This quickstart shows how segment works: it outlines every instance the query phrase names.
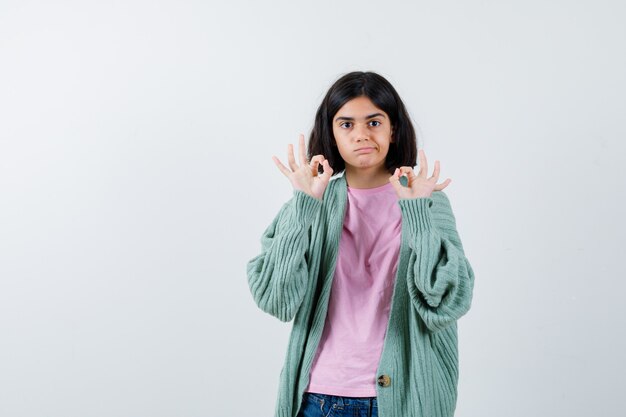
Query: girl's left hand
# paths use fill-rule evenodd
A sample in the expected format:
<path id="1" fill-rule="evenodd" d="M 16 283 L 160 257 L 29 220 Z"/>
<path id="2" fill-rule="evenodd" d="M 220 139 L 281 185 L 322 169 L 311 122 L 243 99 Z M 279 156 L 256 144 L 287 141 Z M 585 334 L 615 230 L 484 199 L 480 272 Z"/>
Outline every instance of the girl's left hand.
<path id="1" fill-rule="evenodd" d="M 410 199 L 427 197 L 431 197 L 433 191 L 438 191 L 442 190 L 450 184 L 451 178 L 446 179 L 443 183 L 437 184 L 440 168 L 439 161 L 435 160 L 435 168 L 431 177 L 427 178 L 428 168 L 425 153 L 421 148 L 418 152 L 420 170 L 416 176 L 412 167 L 404 166 L 396 169 L 394 173 L 389 179 L 397 193 L 399 199 Z M 404 174 L 408 178 L 408 183 L 406 187 L 400 183 L 400 176 Z"/>

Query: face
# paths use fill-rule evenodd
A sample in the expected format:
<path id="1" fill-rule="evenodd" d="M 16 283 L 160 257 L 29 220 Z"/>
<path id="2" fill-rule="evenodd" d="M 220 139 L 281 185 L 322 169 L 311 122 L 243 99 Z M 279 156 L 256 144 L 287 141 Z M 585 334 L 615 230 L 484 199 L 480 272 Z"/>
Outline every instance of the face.
<path id="1" fill-rule="evenodd" d="M 370 170 L 382 172 L 386 171 L 384 164 L 389 148 L 389 144 L 393 141 L 392 137 L 393 129 L 388 115 L 382 110 L 375 106 L 369 98 L 362 96 L 346 102 L 333 117 L 333 132 L 339 152 L 346 165 L 346 171 Z"/>

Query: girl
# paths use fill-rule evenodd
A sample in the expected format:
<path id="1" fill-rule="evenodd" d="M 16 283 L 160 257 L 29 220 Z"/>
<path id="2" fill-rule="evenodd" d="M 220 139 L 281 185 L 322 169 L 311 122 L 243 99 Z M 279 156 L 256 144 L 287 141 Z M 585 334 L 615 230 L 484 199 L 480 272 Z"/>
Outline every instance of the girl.
<path id="1" fill-rule="evenodd" d="M 380 75 L 370 72 L 352 72 L 341 77 L 331 86 L 317 112 L 306 155 L 304 137 L 300 135 L 297 163 L 292 144 L 288 145 L 288 167 L 273 156 L 274 163 L 293 185 L 293 197 L 285 204 L 262 235 L 262 252 L 247 263 L 247 275 L 251 294 L 259 308 L 285 322 L 294 320 L 284 363 L 280 376 L 275 417 L 351 416 L 452 417 L 456 406 L 458 374 L 457 320 L 470 309 L 475 275 L 464 253 L 448 198 L 442 190 L 450 184 L 450 178 L 438 184 L 440 165 L 435 161 L 433 175 L 429 177 L 426 156 L 423 150 L 417 151 L 415 132 L 404 104 L 391 84 Z M 413 171 L 419 153 L 419 171 Z"/>

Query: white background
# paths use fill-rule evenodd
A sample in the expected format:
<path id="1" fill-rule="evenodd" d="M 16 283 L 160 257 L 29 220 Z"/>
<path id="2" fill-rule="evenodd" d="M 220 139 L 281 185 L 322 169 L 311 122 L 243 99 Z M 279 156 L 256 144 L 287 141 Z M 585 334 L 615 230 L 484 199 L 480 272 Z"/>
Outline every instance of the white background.
<path id="1" fill-rule="evenodd" d="M 262 231 L 292 193 L 290 185 L 270 160 L 273 153 L 285 161 L 287 142 L 296 143 L 299 132 L 309 135 L 315 112 L 325 92 L 338 77 L 352 70 L 376 70 L 393 84 L 408 107 L 429 160 L 441 160 L 441 179 L 453 178 L 447 190 L 466 252 L 477 275 L 471 311 L 459 321 L 460 382 L 457 417 L 616 416 L 622 412 L 625 367 L 624 242 L 626 71 L 626 8 L 621 1 L 347 1 L 217 2 L 179 1 L 1 1 L 0 15 L 0 415 L 9 417 L 176 416 L 273 416 L 279 375 L 291 327 L 257 309 L 248 290 L 245 263 L 259 252 Z"/>

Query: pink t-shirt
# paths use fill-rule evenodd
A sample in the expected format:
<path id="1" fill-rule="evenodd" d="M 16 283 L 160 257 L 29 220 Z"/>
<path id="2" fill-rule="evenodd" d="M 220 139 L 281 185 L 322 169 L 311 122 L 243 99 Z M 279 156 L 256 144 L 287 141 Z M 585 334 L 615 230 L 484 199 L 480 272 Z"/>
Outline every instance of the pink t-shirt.
<path id="1" fill-rule="evenodd" d="M 349 187 L 345 217 L 324 329 L 311 369 L 309 385 L 304 391 L 331 395 L 357 397 L 376 397 L 376 375 L 386 333 L 398 261 L 401 237 L 401 213 L 395 190 L 390 183 L 379 187 L 368 189 L 357 189 Z"/>

